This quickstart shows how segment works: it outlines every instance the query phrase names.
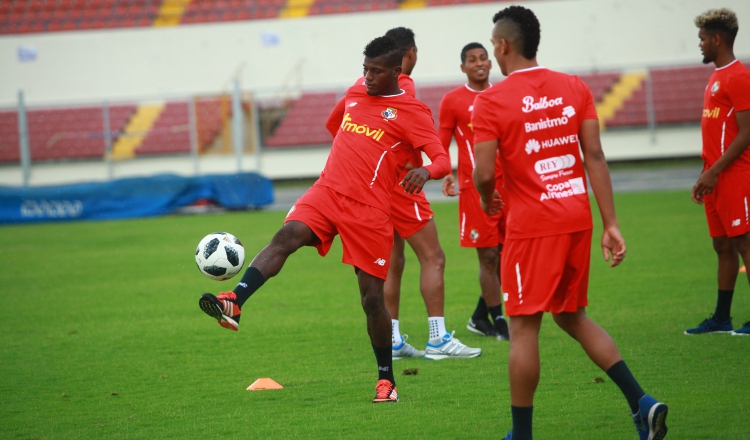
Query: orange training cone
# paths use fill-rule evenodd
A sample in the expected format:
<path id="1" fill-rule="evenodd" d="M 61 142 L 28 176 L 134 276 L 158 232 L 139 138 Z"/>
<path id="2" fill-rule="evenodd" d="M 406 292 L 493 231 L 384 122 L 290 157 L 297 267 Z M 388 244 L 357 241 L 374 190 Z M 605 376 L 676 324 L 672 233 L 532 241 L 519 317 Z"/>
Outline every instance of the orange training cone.
<path id="1" fill-rule="evenodd" d="M 283 389 L 283 386 L 273 380 L 269 378 L 259 378 L 248 387 L 247 390 L 258 390 L 279 389 Z"/>
<path id="2" fill-rule="evenodd" d="M 740 273 L 746 273 L 746 266 L 743 265 L 739 270 Z"/>

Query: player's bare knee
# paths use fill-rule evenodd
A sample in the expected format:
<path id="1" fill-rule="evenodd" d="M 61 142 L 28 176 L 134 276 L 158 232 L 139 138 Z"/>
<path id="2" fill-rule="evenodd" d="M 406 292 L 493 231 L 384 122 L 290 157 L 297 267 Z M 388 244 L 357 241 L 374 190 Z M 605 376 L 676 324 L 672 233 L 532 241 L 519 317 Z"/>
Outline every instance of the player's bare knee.
<path id="1" fill-rule="evenodd" d="M 733 244 L 733 240 L 728 238 L 726 235 L 721 237 L 713 237 L 712 241 L 715 252 L 719 255 L 726 255 L 735 252 Z"/>
<path id="2" fill-rule="evenodd" d="M 735 237 L 731 239 L 734 250 L 744 256 L 747 256 L 750 251 L 750 233 L 748 233 L 743 235 Z"/>

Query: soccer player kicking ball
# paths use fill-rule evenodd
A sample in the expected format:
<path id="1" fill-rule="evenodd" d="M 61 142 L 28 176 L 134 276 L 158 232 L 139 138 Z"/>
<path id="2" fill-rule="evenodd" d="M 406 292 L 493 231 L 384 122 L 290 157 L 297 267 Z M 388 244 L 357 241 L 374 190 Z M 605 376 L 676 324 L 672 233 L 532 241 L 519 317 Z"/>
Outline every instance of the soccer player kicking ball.
<path id="1" fill-rule="evenodd" d="M 704 163 L 703 171 L 692 190 L 692 201 L 704 205 L 710 234 L 718 259 L 718 296 L 714 313 L 696 327 L 685 330 L 685 334 L 728 333 L 750 336 L 750 320 L 734 332 L 730 313 L 739 265 L 738 253 L 746 266 L 750 261 L 750 217 L 748 213 L 748 201 L 750 197 L 750 84 L 750 70 L 734 57 L 733 44 L 738 31 L 738 21 L 735 13 L 727 9 L 712 9 L 695 18 L 704 64 L 714 63 L 716 67 L 705 90 L 702 120 L 703 159 Z"/>
<path id="2" fill-rule="evenodd" d="M 445 177 L 443 183 L 443 194 L 450 197 L 459 196 L 459 227 L 460 247 L 476 248 L 479 261 L 479 281 L 481 293 L 477 306 L 467 325 L 468 330 L 478 334 L 496 337 L 500 340 L 509 340 L 508 326 L 503 316 L 500 288 L 500 250 L 504 241 L 505 223 L 503 211 L 490 217 L 482 210 L 479 201 L 479 195 L 475 189 L 472 176 L 475 162 L 471 116 L 475 97 L 490 87 L 489 78 L 491 63 L 486 50 L 480 43 L 469 43 L 461 51 L 461 70 L 467 75 L 467 83 L 447 93 L 441 100 L 439 114 L 439 135 L 444 147 L 448 153 L 452 137 L 456 139 L 458 151 L 458 193 L 455 188 L 455 179 L 452 173 Z M 502 192 L 502 176 L 500 167 L 496 167 L 496 188 Z M 493 321 L 488 320 L 488 312 Z"/>
<path id="3" fill-rule="evenodd" d="M 340 234 L 343 247 L 343 262 L 352 265 L 358 278 L 362 305 L 367 318 L 367 328 L 378 366 L 378 379 L 374 403 L 399 401 L 392 369 L 390 316 L 384 304 L 383 287 L 389 264 L 388 259 L 393 243 L 393 229 L 389 215 L 391 194 L 396 183 L 396 171 L 402 155 L 412 153 L 414 149 L 422 149 L 432 161 L 431 165 L 410 170 L 400 182 L 406 192 L 420 192 L 426 180 L 443 178 L 450 170 L 450 161 L 437 136 L 428 107 L 399 89 L 398 77 L 401 72 L 402 53 L 394 40 L 388 37 L 378 37 L 371 41 L 364 49 L 364 67 L 365 87 L 358 85 L 346 91 L 346 110 L 320 178 L 292 207 L 283 225 L 267 246 L 256 255 L 235 289 L 218 295 L 204 294 L 199 301 L 200 308 L 227 329 L 238 330 L 241 308 L 251 295 L 270 278 L 278 274 L 288 257 L 303 245 L 315 246 L 321 256 L 325 256 L 335 236 Z"/>
<path id="4" fill-rule="evenodd" d="M 429 202 L 422 192 L 407 193 L 401 185 L 396 185 L 391 196 L 391 217 L 394 228 L 394 244 L 390 257 L 390 265 L 384 287 L 385 303 L 391 317 L 392 333 L 392 355 L 394 360 L 410 357 L 424 357 L 431 360 L 454 358 L 473 358 L 481 355 L 482 349 L 468 347 L 446 330 L 444 314 L 444 278 L 445 256 L 438 239 L 437 229 Z M 408 335 L 401 335 L 399 319 L 401 284 L 405 263 L 405 240 L 412 247 L 420 263 L 420 290 L 427 310 L 429 335 L 425 350 L 418 350 L 406 341 Z M 393 38 L 402 50 L 402 72 L 399 78 L 399 86 L 405 93 L 416 96 L 416 89 L 410 75 L 417 62 L 417 51 L 413 30 L 398 26 L 386 32 L 385 36 Z M 346 107 L 343 99 L 334 107 L 325 125 L 335 138 Z M 400 167 L 398 183 L 410 169 L 422 166 L 422 152 L 417 151 L 403 158 L 404 167 Z M 364 77 L 355 81 L 355 86 L 364 84 Z"/>
<path id="5" fill-rule="evenodd" d="M 510 6 L 495 15 L 492 36 L 495 56 L 506 79 L 476 97 L 472 121 L 475 132 L 476 167 L 474 179 L 484 210 L 490 214 L 498 212 L 503 202 L 495 186 L 495 156 L 499 153 L 509 207 L 502 263 L 502 284 L 507 314 L 510 318 L 509 376 L 513 427 L 506 439 L 525 440 L 532 438 L 533 399 L 540 378 L 539 332 L 544 312 L 552 313 L 555 323 L 579 343 L 591 360 L 605 372 L 624 394 L 641 440 L 663 439 L 667 432 L 665 421 L 669 408 L 644 392 L 625 363 L 608 333 L 587 317 L 586 311 L 592 228 L 592 218 L 581 151 L 602 218 L 604 230 L 601 241 L 604 257 L 613 268 L 623 261 L 627 250 L 615 214 L 610 177 L 599 139 L 599 127 L 591 91 L 579 78 L 548 70 L 538 65 L 536 55 L 540 37 L 540 24 L 531 10 L 518 6 Z"/>

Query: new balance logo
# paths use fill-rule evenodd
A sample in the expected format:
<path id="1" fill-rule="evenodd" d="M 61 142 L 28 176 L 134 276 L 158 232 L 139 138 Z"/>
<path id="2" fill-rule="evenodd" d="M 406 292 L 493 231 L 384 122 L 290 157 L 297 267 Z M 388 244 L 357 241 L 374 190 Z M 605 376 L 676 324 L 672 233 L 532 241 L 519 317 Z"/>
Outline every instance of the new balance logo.
<path id="1" fill-rule="evenodd" d="M 348 107 L 353 107 L 357 105 L 357 102 L 353 102 L 349 104 Z"/>
<path id="2" fill-rule="evenodd" d="M 389 367 L 385 366 L 387 367 L 378 366 L 378 370 L 381 371 L 388 371 L 390 370 Z"/>
<path id="3" fill-rule="evenodd" d="M 564 106 L 562 113 L 564 116 L 569 118 L 575 115 L 576 114 L 575 109 L 571 106 L 566 106 L 565 108 Z"/>
<path id="4" fill-rule="evenodd" d="M 374 263 L 380 266 L 384 266 L 386 264 L 386 260 L 382 259 L 383 258 L 378 258 Z"/>
<path id="5" fill-rule="evenodd" d="M 734 227 L 740 226 L 740 219 L 736 219 L 732 221 L 731 226 Z"/>
<path id="6" fill-rule="evenodd" d="M 247 283 L 241 282 L 240 282 L 236 285 L 239 286 L 240 286 L 244 288 L 247 288 Z"/>

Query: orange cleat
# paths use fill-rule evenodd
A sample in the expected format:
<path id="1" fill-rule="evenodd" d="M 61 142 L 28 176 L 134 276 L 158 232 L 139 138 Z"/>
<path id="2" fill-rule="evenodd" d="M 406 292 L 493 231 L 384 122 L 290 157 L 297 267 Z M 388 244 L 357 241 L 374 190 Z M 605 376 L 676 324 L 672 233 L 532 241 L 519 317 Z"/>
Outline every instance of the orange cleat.
<path id="1" fill-rule="evenodd" d="M 217 320 L 220 326 L 234 331 L 238 331 L 239 322 L 241 313 L 241 308 L 233 301 L 236 301 L 236 294 L 233 292 L 221 292 L 217 297 L 209 293 L 203 294 L 199 301 L 199 307 L 208 315 Z"/>
<path id="2" fill-rule="evenodd" d="M 394 402 L 398 402 L 397 390 L 394 384 L 390 381 L 386 379 L 382 379 L 377 382 L 376 389 L 376 395 L 372 403 Z"/>

